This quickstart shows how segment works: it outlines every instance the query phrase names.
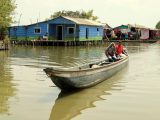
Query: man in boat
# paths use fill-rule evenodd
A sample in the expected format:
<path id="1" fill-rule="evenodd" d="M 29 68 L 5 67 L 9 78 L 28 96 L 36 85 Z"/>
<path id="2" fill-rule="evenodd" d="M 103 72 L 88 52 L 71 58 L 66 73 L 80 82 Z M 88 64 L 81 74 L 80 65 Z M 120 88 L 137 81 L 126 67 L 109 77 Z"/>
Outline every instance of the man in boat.
<path id="1" fill-rule="evenodd" d="M 124 45 L 123 47 L 121 40 L 120 42 L 119 40 L 118 45 L 116 45 L 116 53 L 118 58 L 122 58 L 128 56 L 127 53 L 126 49 L 124 47 Z"/>
<path id="2" fill-rule="evenodd" d="M 116 48 L 115 43 L 111 43 L 109 47 L 107 47 L 106 51 L 105 49 L 105 54 L 107 57 L 109 61 L 110 62 L 114 62 L 118 60 L 116 56 Z"/>

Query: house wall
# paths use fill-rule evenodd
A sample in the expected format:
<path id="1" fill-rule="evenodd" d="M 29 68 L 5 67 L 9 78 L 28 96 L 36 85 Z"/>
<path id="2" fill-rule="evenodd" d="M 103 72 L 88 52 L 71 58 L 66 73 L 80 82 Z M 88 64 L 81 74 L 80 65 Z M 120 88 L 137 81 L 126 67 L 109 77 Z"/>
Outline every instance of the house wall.
<path id="1" fill-rule="evenodd" d="M 57 26 L 62 26 L 63 28 L 63 40 L 68 41 L 73 41 L 78 39 L 78 34 L 79 36 L 78 31 L 78 27 L 80 26 L 76 25 L 76 28 L 74 24 L 50 24 L 49 27 L 49 40 L 57 40 Z M 74 32 L 75 31 L 73 34 L 69 34 L 68 32 L 68 28 L 74 28 Z"/>
<path id="2" fill-rule="evenodd" d="M 11 39 L 12 40 L 16 40 L 20 41 L 27 40 L 32 40 L 41 38 L 46 34 L 47 30 L 47 23 L 38 23 L 40 24 L 35 24 L 27 26 L 22 26 L 10 27 L 9 30 L 9 35 Z M 40 33 L 35 33 L 35 28 L 38 28 L 36 27 L 40 28 Z"/>
<path id="3" fill-rule="evenodd" d="M 141 40 L 145 40 L 149 39 L 149 29 L 141 29 L 141 34 L 140 38 Z"/>
<path id="4" fill-rule="evenodd" d="M 81 41 L 96 40 L 102 40 L 103 32 L 103 27 L 95 26 L 80 25 L 79 30 L 79 40 Z M 88 29 L 88 38 L 86 38 L 86 29 Z"/>
<path id="5" fill-rule="evenodd" d="M 43 38 L 43 37 L 46 33 L 48 31 L 47 27 L 47 23 L 38 23 L 40 24 L 36 24 L 28 26 L 27 33 L 27 40 L 41 39 Z M 35 28 L 40 28 L 40 33 L 35 33 Z"/>
<path id="6" fill-rule="evenodd" d="M 19 26 L 17 27 L 13 27 L 9 28 L 9 35 L 11 39 L 18 40 L 26 40 L 26 30 L 25 26 Z"/>

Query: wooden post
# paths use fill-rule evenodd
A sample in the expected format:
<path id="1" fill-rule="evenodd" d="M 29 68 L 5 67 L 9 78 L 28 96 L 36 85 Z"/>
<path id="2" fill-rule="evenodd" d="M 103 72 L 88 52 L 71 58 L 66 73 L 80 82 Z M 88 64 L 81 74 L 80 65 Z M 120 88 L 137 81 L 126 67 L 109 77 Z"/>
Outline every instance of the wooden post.
<path id="1" fill-rule="evenodd" d="M 76 28 L 77 28 L 75 23 L 74 34 L 74 42 L 76 39 Z"/>

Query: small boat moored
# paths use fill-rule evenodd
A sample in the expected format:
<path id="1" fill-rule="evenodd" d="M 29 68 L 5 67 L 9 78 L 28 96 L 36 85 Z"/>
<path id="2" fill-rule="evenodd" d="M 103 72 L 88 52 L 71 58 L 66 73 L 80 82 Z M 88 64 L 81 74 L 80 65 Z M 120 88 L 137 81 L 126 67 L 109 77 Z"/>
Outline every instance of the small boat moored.
<path id="1" fill-rule="evenodd" d="M 52 82 L 62 90 L 68 90 L 84 88 L 90 87 L 95 85 L 105 80 L 113 75 L 117 72 L 119 71 L 126 66 L 129 60 L 129 56 L 127 56 L 115 62 L 108 62 L 108 58 L 107 60 L 103 60 L 98 62 L 85 65 L 78 67 L 62 69 L 48 68 L 44 69 L 45 73 L 51 78 Z"/>

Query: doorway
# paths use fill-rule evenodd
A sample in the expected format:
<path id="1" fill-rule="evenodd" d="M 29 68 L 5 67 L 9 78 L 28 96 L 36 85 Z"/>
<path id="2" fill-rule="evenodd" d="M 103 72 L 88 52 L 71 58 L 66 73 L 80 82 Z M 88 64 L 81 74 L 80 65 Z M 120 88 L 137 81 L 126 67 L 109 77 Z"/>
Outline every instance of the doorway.
<path id="1" fill-rule="evenodd" d="M 86 28 L 86 39 L 88 39 L 89 29 L 90 28 Z"/>
<path id="2" fill-rule="evenodd" d="M 63 40 L 63 26 L 57 26 L 57 40 Z"/>

